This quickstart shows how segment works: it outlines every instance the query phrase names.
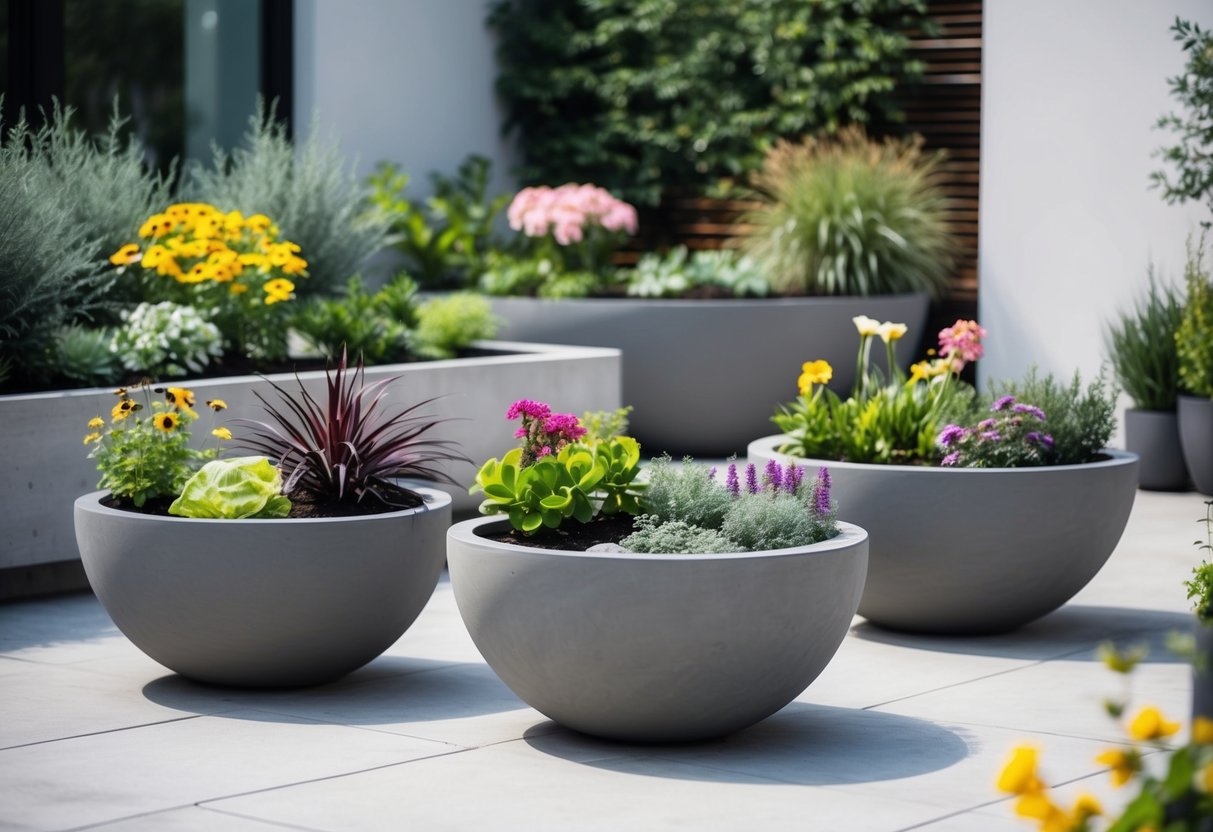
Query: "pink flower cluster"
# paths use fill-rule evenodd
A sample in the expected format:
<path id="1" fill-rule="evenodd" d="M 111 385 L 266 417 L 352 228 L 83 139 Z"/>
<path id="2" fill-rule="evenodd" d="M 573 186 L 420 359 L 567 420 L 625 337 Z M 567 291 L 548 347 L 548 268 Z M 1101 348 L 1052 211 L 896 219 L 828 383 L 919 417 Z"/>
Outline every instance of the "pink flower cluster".
<path id="1" fill-rule="evenodd" d="M 581 242 L 590 226 L 598 225 L 610 232 L 625 231 L 630 234 L 635 233 L 638 225 L 637 214 L 633 206 L 614 197 L 606 190 L 589 184 L 581 185 L 569 183 L 555 188 L 545 186 L 525 188 L 516 194 L 507 211 L 510 227 L 530 237 L 542 237 L 551 231 L 556 242 L 562 246 Z"/>
<path id="2" fill-rule="evenodd" d="M 521 464 L 525 467 L 546 456 L 557 454 L 566 446 L 581 439 L 588 431 L 580 423 L 578 417 L 569 413 L 553 413 L 547 403 L 523 399 L 512 403 L 505 416 L 509 420 L 522 419 L 522 426 L 515 431 L 515 437 L 521 439 L 523 452 Z"/>
<path id="3" fill-rule="evenodd" d="M 980 359 L 985 352 L 981 341 L 987 334 L 986 330 L 973 320 L 959 320 L 952 326 L 941 330 L 939 334 L 939 352 L 942 357 L 950 360 L 954 371 L 959 373 L 967 363 Z"/>

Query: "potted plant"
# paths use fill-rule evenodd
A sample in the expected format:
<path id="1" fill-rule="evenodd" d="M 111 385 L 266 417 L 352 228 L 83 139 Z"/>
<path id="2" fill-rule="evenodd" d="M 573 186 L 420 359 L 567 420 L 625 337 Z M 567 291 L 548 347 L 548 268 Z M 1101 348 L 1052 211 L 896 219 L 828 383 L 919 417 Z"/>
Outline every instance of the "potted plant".
<path id="1" fill-rule="evenodd" d="M 1178 358 L 1176 338 L 1184 310 L 1182 299 L 1174 289 L 1158 286 L 1151 266 L 1149 292 L 1132 310 L 1121 314 L 1108 330 L 1108 348 L 1113 369 L 1121 385 L 1133 400 L 1135 407 L 1126 410 L 1124 420 L 1126 449 L 1137 454 L 1140 460 L 1139 486 L 1146 489 L 1165 490 L 1185 490 L 1188 486 L 1188 474 L 1180 445 L 1176 402 L 1178 390 Z"/>
<path id="2" fill-rule="evenodd" d="M 957 247 L 947 219 L 947 201 L 934 176 L 941 157 L 925 155 L 917 141 L 870 142 L 860 130 L 846 130 L 838 137 L 777 144 L 753 180 L 762 202 L 738 227 L 736 244 L 746 253 L 700 253 L 692 257 L 676 249 L 664 260 L 642 259 L 637 268 L 604 275 L 583 269 L 571 272 L 563 266 L 600 215 L 573 199 L 535 199 L 524 190 L 510 207 L 511 224 L 547 252 L 544 268 L 493 269 L 491 261 L 481 287 L 494 295 L 530 290 L 539 297 L 496 297 L 493 309 L 505 319 L 502 337 L 619 347 L 624 353 L 624 399 L 637 406 L 636 434 L 647 445 L 670 451 L 728 455 L 764 428 L 770 404 L 781 396 L 775 368 L 807 353 L 820 355 L 839 369 L 831 385 L 845 391 L 854 379 L 845 357 L 847 321 L 864 310 L 907 323 L 916 334 L 925 322 L 930 295 L 939 291 L 948 277 Z M 692 398 L 701 404 L 689 414 L 683 404 Z M 528 280 L 510 276 L 518 272 L 539 275 Z M 762 337 L 742 338 L 739 333 L 762 333 Z"/>
<path id="3" fill-rule="evenodd" d="M 1193 719 L 1200 716 L 1213 721 L 1213 562 L 1203 558 L 1201 563 L 1193 569 L 1193 578 L 1186 582 L 1188 597 L 1192 602 L 1195 615 L 1195 652 L 1193 660 Z M 1206 501 L 1205 532 L 1205 542 L 1195 541 L 1198 548 L 1213 557 L 1213 501 Z"/>
<path id="4" fill-rule="evenodd" d="M 825 362 L 807 362 L 800 378 L 801 397 L 774 418 L 784 433 L 756 440 L 749 445 L 749 461 L 829 466 L 837 486 L 849 496 L 842 517 L 870 531 L 871 565 L 859 613 L 876 625 L 907 631 L 966 634 L 1003 632 L 1022 626 L 1065 603 L 1094 576 L 1112 552 L 1126 524 L 1136 490 L 1136 455 L 1103 448 L 1113 428 L 1115 392 L 1108 390 L 1102 376 L 1084 390 L 1077 376 L 1067 385 L 1033 374 L 982 399 L 956 376 L 964 365 L 981 357 L 983 329 L 972 321 L 960 321 L 941 332 L 937 358 L 912 365 L 910 376 L 873 374 L 866 361 L 873 344 L 884 332 L 887 350 L 895 350 L 898 325 L 862 318 L 855 321 L 860 333 L 859 383 L 846 401 L 822 386 L 831 371 Z"/>
<path id="5" fill-rule="evenodd" d="M 1204 237 L 1194 247 L 1190 246 L 1185 275 L 1187 292 L 1182 319 L 1175 336 L 1179 365 L 1179 379 L 1182 392 L 1178 398 L 1178 415 L 1180 439 L 1184 457 L 1197 490 L 1213 496 L 1213 277 L 1204 264 Z"/>
<path id="6" fill-rule="evenodd" d="M 448 531 L 448 557 L 452 586 L 462 618 L 487 663 L 518 696 L 545 715 L 574 730 L 615 739 L 638 741 L 684 741 L 720 736 L 755 723 L 785 706 L 819 675 L 845 636 L 862 589 L 866 567 L 866 535 L 861 528 L 834 522 L 828 471 L 811 481 L 800 466 L 729 467 L 726 474 L 666 458 L 653 462 L 647 483 L 638 482 L 640 445 L 628 436 L 588 436 L 576 417 L 553 413 L 545 403 L 517 401 L 507 415 L 522 420 L 521 446 L 481 467 L 473 490 L 485 493 L 482 518 L 457 523 Z"/>
<path id="7" fill-rule="evenodd" d="M 179 387 L 121 390 L 108 420 L 98 414 L 84 440 L 102 473 L 101 490 L 81 497 L 75 503 L 76 536 L 88 579 L 102 604 L 124 634 L 150 657 L 184 676 L 209 683 L 250 687 L 302 686 L 331 681 L 374 659 L 406 630 L 430 597 L 443 566 L 442 535 L 450 520 L 450 497 L 443 491 L 399 479 L 444 479 L 436 463 L 462 458 L 445 440 L 428 438 L 435 421 L 417 413 L 425 402 L 388 414 L 383 406 L 388 380 L 364 384 L 362 364 L 349 370 L 343 357 L 327 378 L 327 399 L 317 400 L 300 385 L 296 393 L 269 381 L 280 402 L 264 402 L 270 421 L 237 421 L 248 433 L 237 442 L 266 456 L 214 460 L 215 450 L 191 450 L 187 431 L 195 417 L 193 392 Z M 231 429 L 219 426 L 212 433 L 219 442 L 231 441 Z M 217 413 L 227 403 L 212 399 L 206 404 Z"/>

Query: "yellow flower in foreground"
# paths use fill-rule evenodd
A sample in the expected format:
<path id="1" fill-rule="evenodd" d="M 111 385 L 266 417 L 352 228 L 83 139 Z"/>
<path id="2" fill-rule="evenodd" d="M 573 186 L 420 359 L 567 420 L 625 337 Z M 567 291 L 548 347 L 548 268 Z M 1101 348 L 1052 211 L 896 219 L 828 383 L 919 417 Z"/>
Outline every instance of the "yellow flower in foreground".
<path id="1" fill-rule="evenodd" d="M 92 428 L 99 428 L 104 426 L 105 424 L 104 420 L 98 416 L 92 419 L 87 423 L 87 427 Z"/>
<path id="2" fill-rule="evenodd" d="M 133 400 L 128 398 L 123 398 L 114 406 L 111 412 L 112 421 L 117 422 L 123 420 L 133 412 L 141 408 L 141 406 Z"/>
<path id="3" fill-rule="evenodd" d="M 218 412 L 227 408 L 227 405 L 225 401 L 221 399 L 212 399 L 205 402 L 206 406 L 210 407 L 213 411 Z"/>
<path id="4" fill-rule="evenodd" d="M 1156 739 L 1172 735 L 1178 732 L 1181 725 L 1177 722 L 1168 721 L 1156 707 L 1148 706 L 1143 708 L 1128 726 L 1129 733 L 1135 739 L 1145 741 Z"/>
<path id="5" fill-rule="evenodd" d="M 165 391 L 165 397 L 167 402 L 175 408 L 186 413 L 195 418 L 198 414 L 191 409 L 195 402 L 195 395 L 192 391 L 185 388 L 177 387 L 167 387 Z"/>
<path id="6" fill-rule="evenodd" d="M 1037 750 L 1029 746 L 1021 746 L 1014 749 L 1011 760 L 1006 764 L 997 781 L 997 788 L 1001 791 L 1009 793 L 1022 795 L 1042 791 L 1043 785 L 1037 775 Z"/>
<path id="7" fill-rule="evenodd" d="M 803 395 L 807 395 L 811 392 L 813 384 L 826 384 L 832 379 L 832 368 L 828 362 L 819 359 L 811 362 L 805 362 L 802 366 L 802 373 L 798 379 L 799 392 Z"/>
<path id="8" fill-rule="evenodd" d="M 1213 763 L 1209 763 L 1202 768 L 1195 776 L 1195 785 L 1197 789 L 1207 794 L 1213 794 Z"/>
<path id="9" fill-rule="evenodd" d="M 1198 744 L 1213 744 L 1213 720 L 1203 716 L 1196 716 L 1193 722 L 1191 732 L 1191 737 L 1192 741 Z"/>
<path id="10" fill-rule="evenodd" d="M 163 412 L 156 414 L 153 418 L 153 423 L 156 428 L 164 432 L 170 432 L 176 428 L 181 420 L 173 412 Z"/>
<path id="11" fill-rule="evenodd" d="M 1133 775 L 1140 767 L 1140 759 L 1136 754 L 1117 749 L 1113 749 L 1102 753 L 1095 758 L 1096 762 L 1110 767 L 1113 784 L 1116 788 L 1122 786 L 1131 779 Z"/>
<path id="12" fill-rule="evenodd" d="M 99 441 L 101 438 L 101 434 L 97 432 L 92 432 L 84 436 L 83 440 L 83 444 L 86 445 Z"/>
<path id="13" fill-rule="evenodd" d="M 140 247 L 138 244 L 125 244 L 117 251 L 109 257 L 109 261 L 116 266 L 125 266 L 139 259 Z"/>
<path id="14" fill-rule="evenodd" d="M 277 278 L 264 283 L 263 288 L 267 295 L 264 302 L 268 305 L 283 301 L 291 300 L 291 294 L 295 287 L 292 282 L 284 278 Z"/>
<path id="15" fill-rule="evenodd" d="M 1037 792 L 1024 795 L 1016 802 L 1015 810 L 1018 815 L 1040 821 L 1040 832 L 1068 832 L 1071 828 L 1069 815 L 1058 806 L 1043 792 Z"/>
<path id="16" fill-rule="evenodd" d="M 1070 812 L 1072 823 L 1075 825 L 1079 825 L 1092 816 L 1103 814 L 1102 806 L 1096 798 L 1088 793 L 1080 794 Z"/>
<path id="17" fill-rule="evenodd" d="M 851 318 L 861 337 L 867 337 L 877 335 L 881 326 L 880 322 L 866 316 L 862 315 Z"/>
<path id="18" fill-rule="evenodd" d="M 229 429 L 225 427 L 214 428 L 211 432 L 211 434 L 221 440 L 232 440 L 232 435 Z"/>
<path id="19" fill-rule="evenodd" d="M 899 340 L 905 335 L 908 330 L 908 325 L 901 323 L 883 322 L 878 328 L 877 333 L 882 340 L 886 343 Z"/>
<path id="20" fill-rule="evenodd" d="M 911 385 L 919 381 L 924 381 L 930 378 L 930 365 L 928 361 L 924 360 L 913 364 L 910 368 L 910 376 L 906 385 Z"/>

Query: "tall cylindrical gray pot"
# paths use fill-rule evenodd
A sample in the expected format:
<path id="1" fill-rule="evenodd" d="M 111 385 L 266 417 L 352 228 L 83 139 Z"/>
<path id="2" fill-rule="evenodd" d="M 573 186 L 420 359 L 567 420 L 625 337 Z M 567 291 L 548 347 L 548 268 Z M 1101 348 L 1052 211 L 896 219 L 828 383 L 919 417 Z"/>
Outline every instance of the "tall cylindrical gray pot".
<path id="1" fill-rule="evenodd" d="M 90 585 L 118 628 L 146 655 L 179 674 L 207 683 L 243 687 L 298 687 L 333 681 L 374 659 L 402 635 L 431 597 L 444 565 L 444 534 L 450 523 L 451 497 L 434 488 L 414 488 L 428 500 L 425 507 L 382 514 L 335 518 L 219 520 L 150 515 L 109 507 L 102 502 L 109 492 L 92 492 L 75 501 L 76 536 Z"/>
<path id="2" fill-rule="evenodd" d="M 1189 477 L 1180 442 L 1177 412 L 1130 409 L 1125 412 L 1125 449 L 1139 456 L 1139 487 L 1147 490 L 1180 491 L 1189 488 Z"/>
<path id="3" fill-rule="evenodd" d="M 1197 618 L 1195 625 L 1195 654 L 1193 662 L 1193 680 L 1192 717 L 1202 716 L 1213 721 L 1213 622 L 1205 622 Z"/>
<path id="4" fill-rule="evenodd" d="M 1178 401 L 1178 416 L 1180 440 L 1184 458 L 1196 489 L 1204 494 L 1213 496 L 1213 399 L 1193 396 L 1180 395 Z"/>

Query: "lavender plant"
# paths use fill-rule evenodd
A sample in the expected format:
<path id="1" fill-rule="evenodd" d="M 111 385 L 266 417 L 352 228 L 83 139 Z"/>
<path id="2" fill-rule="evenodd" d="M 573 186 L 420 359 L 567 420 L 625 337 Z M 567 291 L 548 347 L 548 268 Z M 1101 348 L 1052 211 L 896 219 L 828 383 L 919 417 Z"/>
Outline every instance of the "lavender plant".
<path id="1" fill-rule="evenodd" d="M 1015 397 L 1007 395 L 997 399 L 990 409 L 994 415 L 984 419 L 971 428 L 949 423 L 939 434 L 938 443 L 945 453 L 940 465 L 947 466 L 989 468 L 1028 467 L 1050 464 L 1055 444 L 1053 437 L 1047 431 L 1047 417 L 1042 409 L 1030 404 L 1016 402 Z"/>

